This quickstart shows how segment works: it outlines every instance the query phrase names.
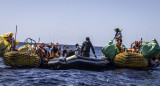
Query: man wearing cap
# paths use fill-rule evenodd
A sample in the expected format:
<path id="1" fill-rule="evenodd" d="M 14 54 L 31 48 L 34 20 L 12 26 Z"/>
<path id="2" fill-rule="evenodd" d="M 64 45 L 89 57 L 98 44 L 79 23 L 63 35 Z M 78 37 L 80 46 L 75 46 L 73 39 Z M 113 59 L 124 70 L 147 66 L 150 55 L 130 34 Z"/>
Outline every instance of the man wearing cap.
<path id="1" fill-rule="evenodd" d="M 122 44 L 122 36 L 121 32 L 119 28 L 115 28 L 115 32 L 116 32 L 114 39 L 116 39 L 117 42 L 116 45 L 121 53 L 124 52 L 124 51 L 121 46 Z"/>
<path id="2" fill-rule="evenodd" d="M 122 36 L 121 32 L 119 28 L 115 28 L 115 32 L 116 32 L 114 39 L 116 39 L 117 43 L 118 41 L 122 42 Z"/>

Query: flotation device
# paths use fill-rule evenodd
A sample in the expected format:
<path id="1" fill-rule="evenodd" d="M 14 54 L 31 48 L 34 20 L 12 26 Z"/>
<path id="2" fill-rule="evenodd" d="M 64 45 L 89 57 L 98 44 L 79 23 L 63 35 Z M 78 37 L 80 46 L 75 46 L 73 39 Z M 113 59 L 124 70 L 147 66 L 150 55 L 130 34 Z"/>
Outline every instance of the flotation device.
<path id="1" fill-rule="evenodd" d="M 12 38 L 13 34 L 14 33 L 11 32 L 7 33 L 3 35 L 0 36 L 4 38 L 4 39 L 11 38 Z"/>
<path id="2" fill-rule="evenodd" d="M 22 46 L 17 50 L 20 52 L 31 52 L 35 54 L 36 50 L 35 52 L 35 48 L 33 44 L 32 46 L 29 44 L 27 44 Z"/>
<path id="3" fill-rule="evenodd" d="M 7 41 L 1 37 L 0 38 L 0 57 L 3 57 L 4 53 L 10 51 L 11 47 L 11 44 L 7 43 L 9 42 Z"/>
<path id="4" fill-rule="evenodd" d="M 147 67 L 148 65 L 148 60 L 141 54 L 128 52 L 124 52 L 124 53 L 117 54 L 114 59 L 114 63 L 116 66 L 123 67 L 140 68 L 143 67 Z"/>
<path id="5" fill-rule="evenodd" d="M 60 57 L 59 56 L 57 53 L 53 53 L 53 51 L 51 51 L 50 54 L 51 59 L 56 58 Z"/>
<path id="6" fill-rule="evenodd" d="M 0 38 L 4 38 L 2 39 L 6 40 L 9 38 L 12 38 L 13 34 L 14 33 L 11 32 L 7 33 L 3 35 L 0 36 Z M 15 45 L 17 45 L 19 43 L 16 39 L 15 41 Z"/>
<path id="7" fill-rule="evenodd" d="M 151 41 L 147 43 L 143 42 L 142 43 L 141 50 L 140 50 L 143 56 L 148 59 L 152 59 L 154 57 L 160 52 L 160 48 L 158 42 L 157 43 L 156 39 L 152 39 Z"/>
<path id="8" fill-rule="evenodd" d="M 7 33 L 3 35 L 0 36 L 0 57 L 3 57 L 4 53 L 10 51 L 12 46 L 11 43 L 12 45 L 11 40 L 13 39 L 11 39 L 13 35 L 14 34 L 10 32 L 8 33 Z M 14 40 L 15 46 L 19 43 L 17 40 Z"/>
<path id="9" fill-rule="evenodd" d="M 54 60 L 48 62 L 48 64 L 49 68 L 56 69 L 102 69 L 107 68 L 107 66 L 109 63 L 110 62 L 104 59 L 98 59 L 85 57 L 74 55 L 66 58 L 63 57 L 57 58 L 55 59 L 57 60 L 52 59 Z"/>
<path id="10" fill-rule="evenodd" d="M 115 55 L 119 53 L 119 51 L 116 45 L 113 44 L 113 40 L 111 40 L 108 44 L 104 45 L 106 46 L 102 48 L 102 53 L 106 56 L 109 61 L 112 61 L 114 59 Z"/>
<path id="11" fill-rule="evenodd" d="M 39 59 L 38 55 L 33 54 L 29 55 L 28 53 L 15 51 L 10 51 L 12 52 L 7 52 L 4 54 L 3 61 L 5 65 L 10 66 L 25 66 L 38 67 L 40 63 L 40 57 Z"/>

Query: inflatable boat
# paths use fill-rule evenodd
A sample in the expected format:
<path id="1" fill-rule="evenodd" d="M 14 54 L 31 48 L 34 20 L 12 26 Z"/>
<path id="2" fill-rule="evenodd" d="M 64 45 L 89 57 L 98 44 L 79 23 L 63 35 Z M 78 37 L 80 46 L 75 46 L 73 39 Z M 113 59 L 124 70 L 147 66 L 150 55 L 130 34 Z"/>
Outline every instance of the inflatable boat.
<path id="1" fill-rule="evenodd" d="M 106 59 L 101 59 L 91 58 L 79 56 L 74 55 L 70 57 L 65 58 L 63 57 L 62 57 L 58 59 L 54 59 L 54 60 L 48 62 L 48 67 L 52 69 L 82 69 L 89 70 L 87 69 L 91 70 L 90 69 L 92 70 L 103 69 L 107 68 L 108 64 L 109 66 L 109 61 L 105 60 Z"/>

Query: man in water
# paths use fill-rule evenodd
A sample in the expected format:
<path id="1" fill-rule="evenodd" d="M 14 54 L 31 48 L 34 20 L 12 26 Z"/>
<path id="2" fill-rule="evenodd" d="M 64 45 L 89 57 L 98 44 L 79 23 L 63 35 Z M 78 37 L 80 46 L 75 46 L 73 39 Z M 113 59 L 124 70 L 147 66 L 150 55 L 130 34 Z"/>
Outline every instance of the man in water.
<path id="1" fill-rule="evenodd" d="M 75 55 L 75 51 L 71 49 L 67 48 L 69 47 L 64 46 L 63 49 L 63 57 L 69 57 L 73 55 Z"/>
<path id="2" fill-rule="evenodd" d="M 81 55 L 85 57 L 90 57 L 90 48 L 91 48 L 93 53 L 95 56 L 96 59 L 98 57 L 95 55 L 95 51 L 89 37 L 86 37 L 86 41 L 83 42 L 81 50 Z"/>

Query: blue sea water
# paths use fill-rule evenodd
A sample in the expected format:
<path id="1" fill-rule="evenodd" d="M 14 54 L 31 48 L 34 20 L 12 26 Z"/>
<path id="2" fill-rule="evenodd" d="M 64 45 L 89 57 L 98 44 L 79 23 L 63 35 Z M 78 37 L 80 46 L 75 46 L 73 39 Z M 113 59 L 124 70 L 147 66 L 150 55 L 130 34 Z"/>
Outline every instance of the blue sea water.
<path id="1" fill-rule="evenodd" d="M 148 70 L 146 71 L 142 70 L 124 69 L 126 68 L 121 69 L 103 70 L 92 71 L 90 70 L 79 70 L 75 69 L 63 70 L 56 70 L 37 68 L 14 68 L 6 66 L 3 63 L 2 58 L 0 58 L 0 86 L 160 86 L 160 68 L 158 68 L 155 70 Z M 103 55 L 101 52 L 102 47 L 95 47 L 95 50 L 98 57 L 102 59 Z M 68 45 L 70 49 L 71 48 L 73 49 L 76 47 L 74 46 Z M 18 47 L 23 45 L 23 43 L 19 43 Z M 93 55 L 91 52 L 91 56 L 93 57 Z"/>

